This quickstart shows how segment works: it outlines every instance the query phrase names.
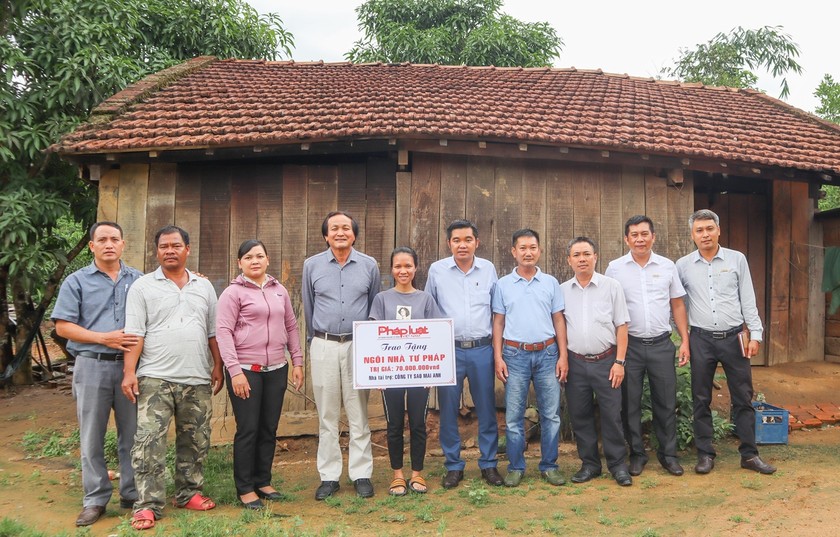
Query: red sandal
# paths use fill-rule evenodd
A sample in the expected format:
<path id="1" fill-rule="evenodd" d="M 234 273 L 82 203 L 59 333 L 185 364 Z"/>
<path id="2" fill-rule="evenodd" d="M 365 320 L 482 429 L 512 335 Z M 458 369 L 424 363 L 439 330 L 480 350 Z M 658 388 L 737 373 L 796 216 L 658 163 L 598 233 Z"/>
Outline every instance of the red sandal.
<path id="1" fill-rule="evenodd" d="M 143 509 L 134 513 L 130 521 L 132 527 L 136 530 L 146 530 L 154 528 L 156 518 L 154 512 L 150 509 Z"/>
<path id="2" fill-rule="evenodd" d="M 205 496 L 200 493 L 196 493 L 187 503 L 178 507 L 191 510 L 204 511 L 210 510 L 216 507 L 216 504 L 209 497 Z"/>

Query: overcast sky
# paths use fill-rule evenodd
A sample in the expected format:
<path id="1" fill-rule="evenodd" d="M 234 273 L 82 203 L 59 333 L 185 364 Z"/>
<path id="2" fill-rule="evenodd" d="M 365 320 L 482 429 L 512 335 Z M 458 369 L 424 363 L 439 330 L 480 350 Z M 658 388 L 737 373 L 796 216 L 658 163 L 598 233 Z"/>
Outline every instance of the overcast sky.
<path id="1" fill-rule="evenodd" d="M 801 54 L 799 61 L 804 68 L 804 74 L 788 76 L 791 93 L 788 102 L 811 113 L 819 103 L 813 93 L 825 73 L 840 81 L 840 48 L 837 44 L 837 23 L 840 5 L 833 2 L 758 0 L 708 0 L 704 2 L 656 1 L 620 1 L 506 0 L 503 12 L 528 22 L 546 21 L 555 28 L 566 44 L 555 66 L 602 70 L 611 73 L 625 73 L 635 76 L 656 76 L 662 67 L 672 65 L 680 48 L 689 48 L 709 40 L 718 32 L 727 32 L 737 26 L 754 29 L 764 26 L 782 26 L 800 46 Z M 293 60 L 301 60 L 344 61 L 344 55 L 360 37 L 354 9 L 363 2 L 357 0 L 248 0 L 259 12 L 277 12 L 294 36 Z M 774 97 L 779 97 L 779 83 L 768 76 L 760 78 L 758 87 Z"/>

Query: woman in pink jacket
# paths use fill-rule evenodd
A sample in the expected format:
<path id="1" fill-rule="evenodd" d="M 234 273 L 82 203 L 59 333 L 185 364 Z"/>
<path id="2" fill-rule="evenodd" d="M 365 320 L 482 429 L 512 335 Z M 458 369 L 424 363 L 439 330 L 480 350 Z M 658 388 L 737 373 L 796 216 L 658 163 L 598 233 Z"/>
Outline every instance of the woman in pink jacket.
<path id="1" fill-rule="evenodd" d="M 247 509 L 259 509 L 263 507 L 261 499 L 278 500 L 283 497 L 271 484 L 271 471 L 275 450 L 277 429 L 289 375 L 289 365 L 285 356 L 288 349 L 292 363 L 291 379 L 297 391 L 303 383 L 303 360 L 297 323 L 287 289 L 274 278 L 266 273 L 269 260 L 264 244 L 257 240 L 247 240 L 240 246 L 237 257 L 242 272 L 220 296 L 217 309 L 216 337 L 226 371 L 228 390 L 237 426 L 234 441 L 234 482 L 241 501 Z"/>

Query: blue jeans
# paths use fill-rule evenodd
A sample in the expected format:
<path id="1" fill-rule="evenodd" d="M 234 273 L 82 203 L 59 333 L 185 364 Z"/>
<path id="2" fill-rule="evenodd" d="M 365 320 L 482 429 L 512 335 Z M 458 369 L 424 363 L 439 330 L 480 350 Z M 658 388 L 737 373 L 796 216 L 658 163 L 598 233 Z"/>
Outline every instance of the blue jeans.
<path id="1" fill-rule="evenodd" d="M 504 345 L 503 358 L 508 368 L 508 377 L 505 390 L 507 451 L 509 463 L 508 471 L 525 471 L 524 449 L 525 451 L 524 418 L 530 384 L 533 380 L 541 430 L 541 460 L 539 464 L 539 471 L 557 470 L 557 464 L 560 421 L 558 411 L 560 396 L 560 384 L 555 374 L 558 357 L 558 346 L 554 344 L 541 351 L 530 352 Z"/>
<path id="2" fill-rule="evenodd" d="M 492 346 L 487 346 L 470 349 L 456 349 L 456 386 L 438 386 L 438 398 L 440 410 L 440 422 L 439 439 L 445 458 L 445 466 L 448 471 L 463 471 L 466 463 L 460 454 L 461 437 L 458 428 L 458 417 L 465 378 L 469 379 L 470 392 L 478 419 L 478 443 L 480 454 L 478 465 L 480 469 L 495 468 L 497 464 L 498 434 L 495 401 L 495 370 Z"/>

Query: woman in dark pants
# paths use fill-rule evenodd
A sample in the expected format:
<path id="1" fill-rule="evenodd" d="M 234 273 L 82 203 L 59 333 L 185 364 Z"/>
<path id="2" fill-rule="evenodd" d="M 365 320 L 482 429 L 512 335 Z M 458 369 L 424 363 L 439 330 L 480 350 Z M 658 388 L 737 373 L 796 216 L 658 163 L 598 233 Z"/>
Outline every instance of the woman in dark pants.
<path id="1" fill-rule="evenodd" d="M 242 272 L 220 296 L 217 309 L 216 338 L 226 370 L 228 390 L 237 426 L 234 442 L 234 481 L 241 501 L 246 508 L 257 509 L 263 507 L 262 499 L 277 500 L 282 497 L 271 484 L 271 469 L 275 450 L 277 429 L 289 375 L 286 351 L 290 354 L 293 368 L 291 375 L 295 389 L 299 390 L 303 380 L 303 360 L 297 324 L 288 291 L 274 278 L 266 273 L 269 261 L 264 244 L 256 240 L 247 240 L 240 246 L 237 257 Z"/>
<path id="2" fill-rule="evenodd" d="M 395 496 L 404 496 L 409 489 L 418 493 L 425 493 L 428 487 L 422 475 L 426 449 L 426 421 L 429 387 L 412 387 L 408 388 L 387 388 L 382 391 L 387 424 L 387 436 L 389 456 L 394 475 L 388 493 Z M 442 316 L 432 296 L 426 292 L 415 289 L 413 283 L 418 261 L 417 253 L 409 247 L 398 247 L 391 253 L 391 271 L 395 284 L 394 288 L 380 293 L 374 298 L 369 317 L 374 320 L 419 319 L 438 318 Z M 404 425 L 406 411 L 408 413 L 410 430 L 410 450 L 412 475 L 407 484 L 403 473 Z"/>

